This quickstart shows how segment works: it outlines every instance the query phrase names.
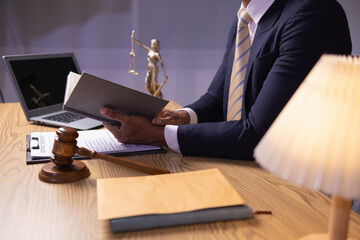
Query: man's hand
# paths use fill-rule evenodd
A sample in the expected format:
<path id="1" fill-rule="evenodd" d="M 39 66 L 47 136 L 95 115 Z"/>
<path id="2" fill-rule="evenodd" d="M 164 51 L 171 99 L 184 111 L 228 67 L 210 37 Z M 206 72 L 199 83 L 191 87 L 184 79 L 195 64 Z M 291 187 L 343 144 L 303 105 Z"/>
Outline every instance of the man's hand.
<path id="1" fill-rule="evenodd" d="M 183 110 L 177 111 L 166 110 L 162 110 L 152 121 L 153 124 L 161 126 L 170 125 L 180 125 L 189 124 L 190 122 L 190 117 L 187 111 Z"/>
<path id="2" fill-rule="evenodd" d="M 100 109 L 100 113 L 106 117 L 113 120 L 120 122 L 122 126 L 112 125 L 107 123 L 103 123 L 106 128 L 111 132 L 118 141 L 124 143 L 147 144 L 159 146 L 167 146 L 164 135 L 164 126 L 157 126 L 151 123 L 151 121 L 145 118 L 140 116 L 121 114 L 116 111 L 105 107 Z"/>

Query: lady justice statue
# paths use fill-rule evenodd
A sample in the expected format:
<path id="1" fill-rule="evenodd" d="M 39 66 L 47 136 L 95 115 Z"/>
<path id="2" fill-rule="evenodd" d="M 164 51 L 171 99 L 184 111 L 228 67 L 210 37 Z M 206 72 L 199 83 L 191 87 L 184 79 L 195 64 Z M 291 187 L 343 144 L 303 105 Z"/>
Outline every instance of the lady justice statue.
<path id="1" fill-rule="evenodd" d="M 168 78 L 166 74 L 164 65 L 162 59 L 160 55 L 160 42 L 156 39 L 152 39 L 150 47 L 146 46 L 136 39 L 135 40 L 134 35 L 135 31 L 133 29 L 131 37 L 132 48 L 130 54 L 130 68 L 129 73 L 136 75 L 138 75 L 135 69 L 135 61 L 134 42 L 138 44 L 139 46 L 143 47 L 145 51 L 148 51 L 147 58 L 148 61 L 147 72 L 145 79 L 145 87 L 148 92 L 152 95 L 159 98 L 163 97 L 161 90 Z M 160 87 L 157 81 L 158 71 L 157 62 L 161 62 L 160 63 L 165 78 Z"/>

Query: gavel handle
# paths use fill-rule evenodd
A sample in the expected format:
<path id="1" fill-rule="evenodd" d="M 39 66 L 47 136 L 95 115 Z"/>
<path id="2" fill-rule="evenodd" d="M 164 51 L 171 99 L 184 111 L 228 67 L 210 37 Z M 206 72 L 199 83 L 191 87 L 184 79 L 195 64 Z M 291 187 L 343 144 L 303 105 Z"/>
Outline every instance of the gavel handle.
<path id="1" fill-rule="evenodd" d="M 81 147 L 82 148 L 76 147 L 75 146 L 74 152 L 78 154 L 83 156 L 87 156 L 91 158 L 97 158 L 121 165 L 135 170 L 154 175 L 159 174 L 165 174 L 172 173 L 167 169 L 166 169 L 154 166 L 139 162 L 134 161 L 121 157 L 117 157 L 109 155 L 98 153 L 95 151 L 91 151 L 85 148 Z"/>

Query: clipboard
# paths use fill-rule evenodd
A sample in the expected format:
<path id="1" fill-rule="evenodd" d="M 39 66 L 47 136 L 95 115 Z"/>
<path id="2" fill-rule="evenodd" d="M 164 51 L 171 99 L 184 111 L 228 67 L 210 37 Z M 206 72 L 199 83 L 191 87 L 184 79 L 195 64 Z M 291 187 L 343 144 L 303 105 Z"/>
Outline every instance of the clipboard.
<path id="1" fill-rule="evenodd" d="M 45 163 L 51 162 L 49 157 L 37 157 L 35 158 L 31 156 L 31 143 L 30 145 L 31 139 L 31 135 L 26 135 L 26 163 L 27 165 Z M 122 152 L 109 154 L 109 155 L 116 156 L 124 156 L 139 155 L 148 154 L 165 153 L 167 152 L 164 148 L 160 147 L 159 149 L 149 150 L 144 151 L 126 152 Z M 73 159 L 75 160 L 79 160 L 90 159 L 89 157 L 83 156 L 74 156 Z"/>

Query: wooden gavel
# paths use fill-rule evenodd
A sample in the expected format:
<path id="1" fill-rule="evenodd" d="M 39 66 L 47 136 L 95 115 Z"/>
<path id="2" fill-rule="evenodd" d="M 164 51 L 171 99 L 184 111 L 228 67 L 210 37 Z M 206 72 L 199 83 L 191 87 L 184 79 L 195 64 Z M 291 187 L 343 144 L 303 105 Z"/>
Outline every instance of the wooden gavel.
<path id="1" fill-rule="evenodd" d="M 98 158 L 104 160 L 142 172 L 150 174 L 166 174 L 171 172 L 169 170 L 143 163 L 130 160 L 123 157 L 119 157 L 98 153 L 76 145 L 77 143 L 76 139 L 79 135 L 75 129 L 67 127 L 61 127 L 56 132 L 57 136 L 55 138 L 52 153 L 54 154 L 50 157 L 51 162 L 44 165 L 42 169 L 39 173 L 39 178 L 41 181 L 55 183 L 62 183 L 71 182 L 83 179 L 90 175 L 90 171 L 83 162 L 77 161 L 72 158 L 75 154 L 92 158 Z"/>

